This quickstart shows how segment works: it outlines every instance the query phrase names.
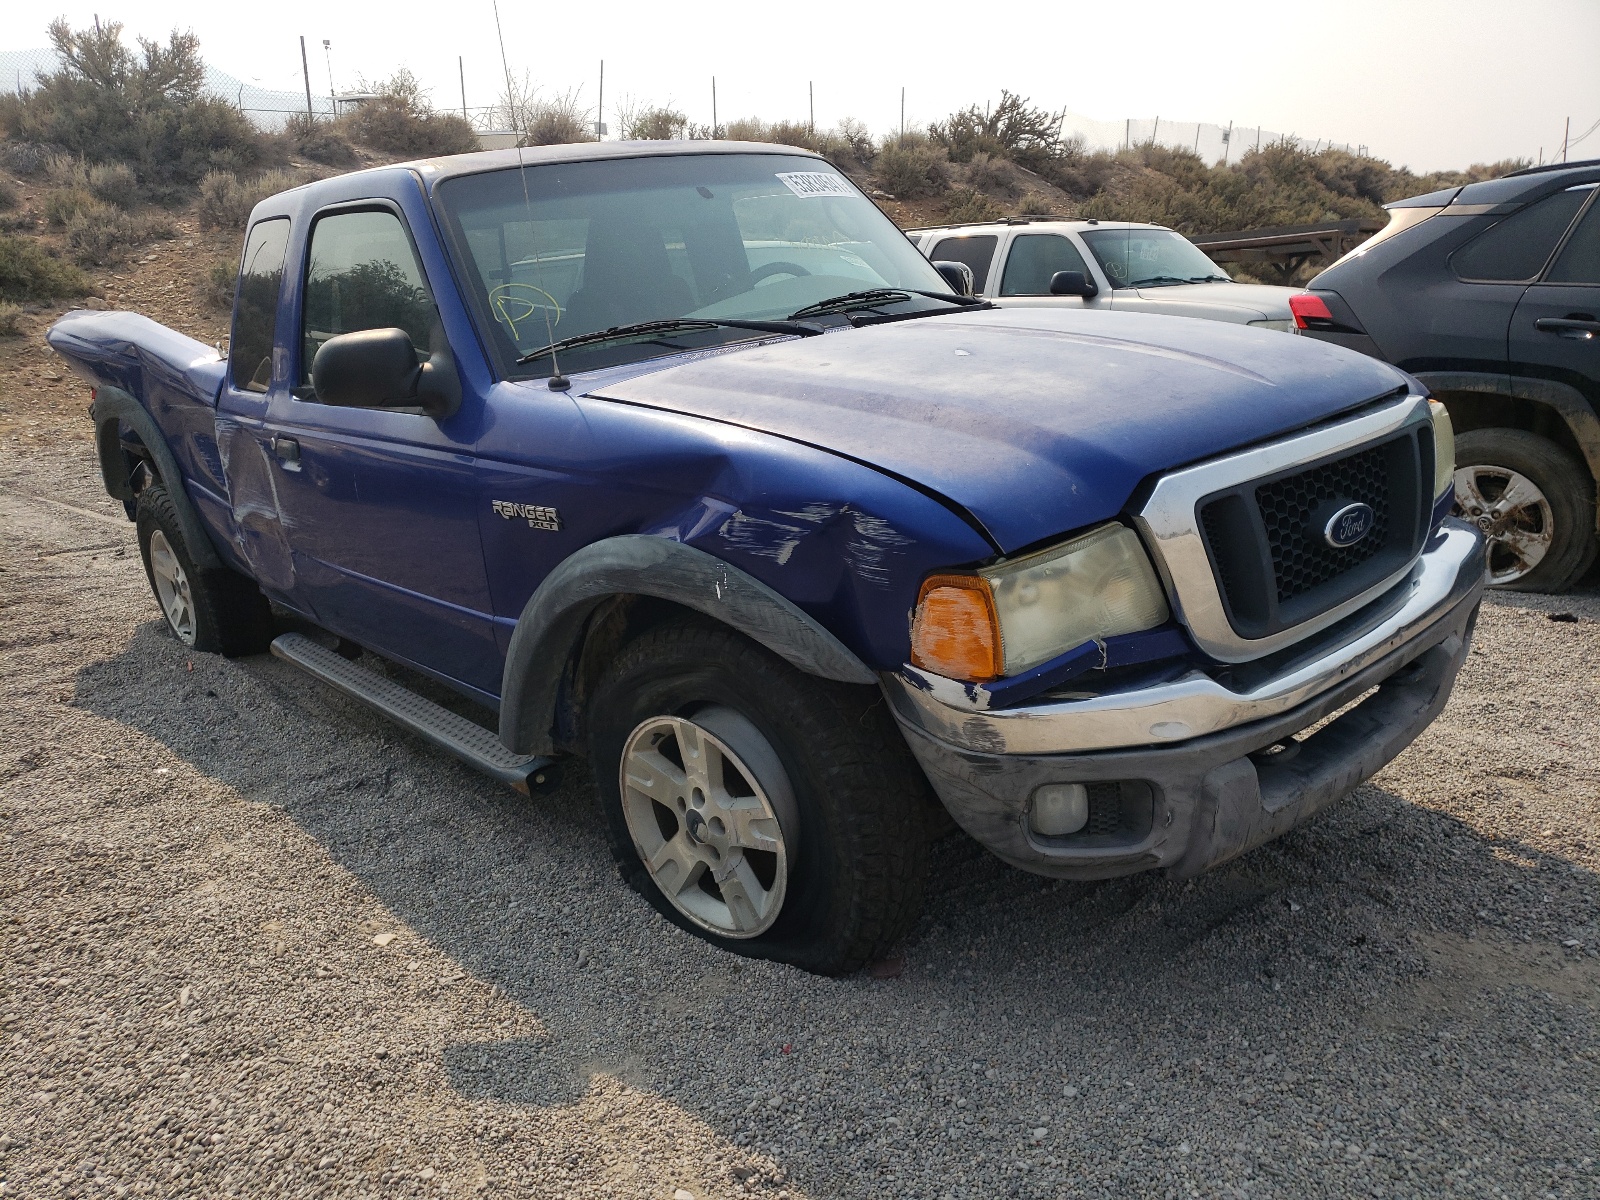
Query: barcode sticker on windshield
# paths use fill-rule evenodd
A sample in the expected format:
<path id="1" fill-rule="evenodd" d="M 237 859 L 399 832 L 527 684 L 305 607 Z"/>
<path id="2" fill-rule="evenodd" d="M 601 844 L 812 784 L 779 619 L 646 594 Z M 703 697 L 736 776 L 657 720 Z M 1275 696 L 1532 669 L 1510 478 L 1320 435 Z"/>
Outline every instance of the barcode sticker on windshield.
<path id="1" fill-rule="evenodd" d="M 777 178 L 795 195 L 802 198 L 836 196 L 849 196 L 853 194 L 846 180 L 838 174 L 823 172 L 791 172 L 777 174 Z"/>

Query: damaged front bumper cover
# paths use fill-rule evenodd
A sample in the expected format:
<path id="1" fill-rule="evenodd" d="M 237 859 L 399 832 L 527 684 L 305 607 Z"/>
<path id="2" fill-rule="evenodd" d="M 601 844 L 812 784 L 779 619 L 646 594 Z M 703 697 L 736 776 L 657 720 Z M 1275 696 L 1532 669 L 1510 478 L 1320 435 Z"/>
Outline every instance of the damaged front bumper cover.
<path id="1" fill-rule="evenodd" d="M 961 688 L 911 671 L 884 677 L 885 689 L 906 738 L 947 809 L 968 832 L 1003 859 L 1025 870 L 1065 878 L 1101 878 L 1160 868 L 1182 878 L 1199 873 L 1284 833 L 1347 794 L 1401 752 L 1442 711 L 1467 648 L 1484 587 L 1484 550 L 1475 529 L 1448 519 L 1405 579 L 1359 617 L 1354 630 L 1282 664 L 1267 678 L 1239 692 L 1198 671 L 1175 681 L 1127 692 L 991 710 Z M 1063 782 L 1089 785 L 1093 818 L 1083 832 L 1060 837 L 1044 837 L 1030 828 L 1029 805 L 1036 788 Z M 1337 713 L 1337 717 L 1300 740 L 1293 736 Z"/>

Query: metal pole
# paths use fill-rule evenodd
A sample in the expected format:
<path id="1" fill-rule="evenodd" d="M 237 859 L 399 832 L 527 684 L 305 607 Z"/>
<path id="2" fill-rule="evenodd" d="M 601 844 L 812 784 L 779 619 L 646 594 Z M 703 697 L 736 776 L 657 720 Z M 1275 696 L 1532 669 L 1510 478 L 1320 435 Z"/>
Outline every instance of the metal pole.
<path id="1" fill-rule="evenodd" d="M 1227 165 L 1231 148 L 1231 133 L 1233 122 L 1230 120 L 1227 132 L 1224 138 L 1224 148 L 1225 152 L 1224 159 L 1224 166 Z"/>
<path id="2" fill-rule="evenodd" d="M 1194 147 L 1194 152 L 1198 157 L 1198 144 L 1200 139 L 1201 129 L 1201 123 L 1197 123 L 1196 137 Z"/>
<path id="3" fill-rule="evenodd" d="M 1131 148 L 1131 117 L 1125 120 L 1125 148 Z"/>
<path id="4" fill-rule="evenodd" d="M 1150 141 L 1152 147 L 1156 142 L 1159 131 L 1159 124 L 1160 118 L 1157 114 L 1154 124 Z"/>
<path id="5" fill-rule="evenodd" d="M 331 43 L 329 39 L 323 39 L 323 43 L 329 78 L 331 112 L 337 117 L 337 103 L 331 67 Z"/>
<path id="6" fill-rule="evenodd" d="M 308 123 L 314 121 L 309 75 L 308 61 L 304 36 L 300 35 L 300 42 L 306 98 Z"/>
<path id="7" fill-rule="evenodd" d="M 603 100 L 604 96 L 604 62 L 600 59 L 596 128 L 596 136 L 597 140 L 603 139 L 605 126 L 603 118 L 604 114 Z"/>
<path id="8" fill-rule="evenodd" d="M 711 134 L 713 140 L 718 139 L 717 103 L 716 84 L 714 75 L 711 81 L 713 119 L 712 123 Z"/>
<path id="9" fill-rule="evenodd" d="M 1570 136 L 1570 116 L 1568 116 L 1565 123 L 1564 134 L 1562 146 L 1562 163 L 1567 162 L 1568 143 Z"/>
<path id="10" fill-rule="evenodd" d="M 458 56 L 458 71 L 460 80 L 462 115 L 464 120 L 468 119 L 464 79 L 464 61 L 462 56 Z"/>
<path id="11" fill-rule="evenodd" d="M 814 134 L 815 126 L 814 101 L 814 80 L 808 83 L 808 97 L 809 117 L 808 128 L 810 132 Z"/>
<path id="12" fill-rule="evenodd" d="M 900 136 L 902 143 L 906 133 L 905 110 L 906 89 L 903 85 L 901 97 L 901 106 Z"/>

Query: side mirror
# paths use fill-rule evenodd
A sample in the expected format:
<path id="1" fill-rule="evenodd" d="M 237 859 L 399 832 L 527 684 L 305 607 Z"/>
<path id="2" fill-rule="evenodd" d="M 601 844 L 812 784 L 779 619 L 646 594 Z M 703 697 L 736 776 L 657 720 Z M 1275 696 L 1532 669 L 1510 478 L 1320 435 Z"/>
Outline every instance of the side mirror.
<path id="1" fill-rule="evenodd" d="M 1098 286 L 1081 271 L 1058 271 L 1053 274 L 1050 281 L 1049 290 L 1050 295 L 1070 295 L 1089 298 L 1098 294 Z"/>
<path id="2" fill-rule="evenodd" d="M 435 339 L 439 344 L 427 362 L 419 364 L 411 337 L 400 328 L 377 328 L 333 336 L 318 349 L 312 368 L 312 382 L 317 398 L 324 404 L 351 407 L 418 407 L 436 420 L 447 419 L 460 407 L 461 390 L 453 359 L 441 336 Z"/>
<path id="3" fill-rule="evenodd" d="M 972 270 L 967 264 L 955 261 L 941 260 L 932 264 L 955 294 L 970 297 L 974 296 L 974 278 Z"/>

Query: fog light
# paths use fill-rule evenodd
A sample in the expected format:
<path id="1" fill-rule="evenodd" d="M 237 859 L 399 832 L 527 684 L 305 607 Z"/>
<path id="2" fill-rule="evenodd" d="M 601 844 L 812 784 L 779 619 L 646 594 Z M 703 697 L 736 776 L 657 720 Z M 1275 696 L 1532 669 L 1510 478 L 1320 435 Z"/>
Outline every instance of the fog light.
<path id="1" fill-rule="evenodd" d="M 1034 831 L 1042 836 L 1055 837 L 1070 835 L 1083 829 L 1088 821 L 1088 795 L 1085 785 L 1077 783 L 1055 783 L 1041 786 L 1033 792 L 1031 822 Z"/>

